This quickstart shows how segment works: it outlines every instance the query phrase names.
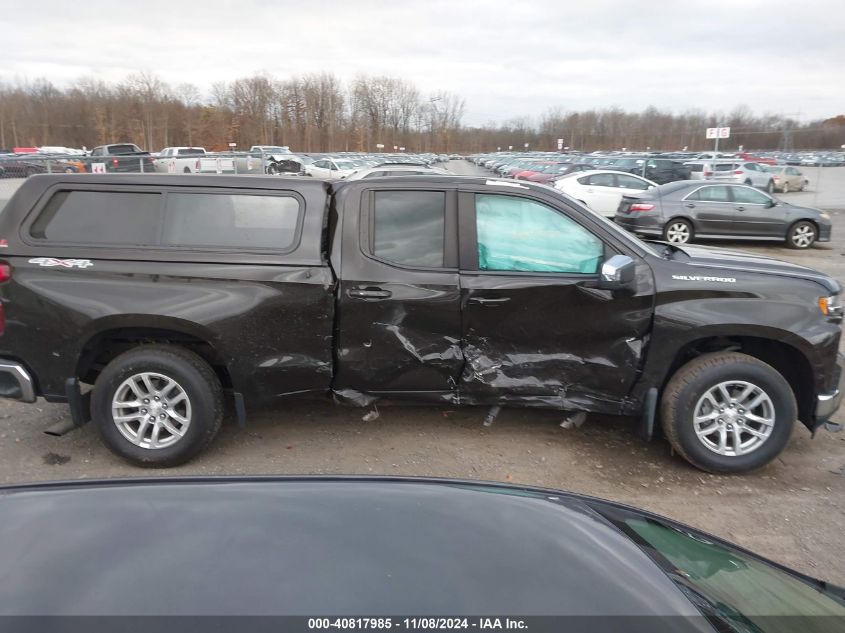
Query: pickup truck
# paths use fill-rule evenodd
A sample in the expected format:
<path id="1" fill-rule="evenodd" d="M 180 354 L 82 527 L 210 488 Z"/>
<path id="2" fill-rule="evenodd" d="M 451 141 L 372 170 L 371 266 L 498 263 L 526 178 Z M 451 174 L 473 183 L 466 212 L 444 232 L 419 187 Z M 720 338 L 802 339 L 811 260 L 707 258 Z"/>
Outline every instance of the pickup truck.
<path id="1" fill-rule="evenodd" d="M 235 169 L 233 157 L 209 155 L 203 147 L 170 147 L 161 150 L 154 162 L 156 172 L 163 173 L 234 173 Z"/>
<path id="2" fill-rule="evenodd" d="M 303 168 L 300 159 L 290 152 L 289 148 L 285 146 L 269 146 L 260 145 L 251 147 L 248 153 L 235 156 L 234 161 L 236 174 L 268 174 L 272 175 L 281 174 L 300 174 Z"/>
<path id="3" fill-rule="evenodd" d="M 98 146 L 92 149 L 89 156 L 86 160 L 87 170 L 93 173 L 106 172 L 115 172 L 119 173 L 128 172 L 151 172 L 155 169 L 153 159 L 149 152 L 144 151 L 136 145 L 129 143 L 120 143 Z"/>
<path id="4" fill-rule="evenodd" d="M 657 422 L 677 453 L 699 468 L 714 472 L 743 472 L 767 464 L 785 448 L 797 419 L 813 432 L 829 421 L 841 402 L 842 384 L 840 284 L 829 276 L 802 266 L 734 251 L 642 241 L 554 189 L 529 183 L 446 175 L 396 176 L 335 183 L 296 177 L 56 174 L 31 176 L 12 196 L 0 218 L 0 396 L 25 401 L 67 402 L 75 426 L 93 419 L 107 447 L 137 465 L 165 467 L 183 463 L 205 448 L 220 428 L 226 400 L 240 425 L 256 407 L 282 407 L 288 398 L 318 396 L 366 407 L 379 400 L 458 405 L 545 407 L 567 411 L 634 416 L 643 437 L 650 438 Z"/>

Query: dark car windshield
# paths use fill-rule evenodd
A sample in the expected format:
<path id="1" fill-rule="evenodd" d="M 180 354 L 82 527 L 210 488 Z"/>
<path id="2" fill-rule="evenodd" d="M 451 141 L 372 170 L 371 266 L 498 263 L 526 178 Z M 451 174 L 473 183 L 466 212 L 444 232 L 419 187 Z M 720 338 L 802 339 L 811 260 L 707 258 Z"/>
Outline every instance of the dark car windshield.
<path id="1" fill-rule="evenodd" d="M 845 597 L 811 581 L 805 581 L 754 556 L 700 534 L 687 532 L 660 520 L 622 509 L 597 507 L 596 509 L 634 540 L 648 556 L 658 564 L 690 599 L 707 615 L 714 616 L 742 631 L 777 632 L 793 630 L 783 618 L 801 617 L 836 622 L 845 617 Z M 799 630 L 818 630 L 810 626 Z"/>

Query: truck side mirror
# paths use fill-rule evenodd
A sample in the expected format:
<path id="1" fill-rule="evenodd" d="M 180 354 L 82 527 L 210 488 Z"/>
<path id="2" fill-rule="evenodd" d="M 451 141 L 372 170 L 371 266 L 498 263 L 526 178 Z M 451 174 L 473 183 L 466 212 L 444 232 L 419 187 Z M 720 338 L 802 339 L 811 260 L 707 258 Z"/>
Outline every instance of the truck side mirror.
<path id="1" fill-rule="evenodd" d="M 601 268 L 599 280 L 597 287 L 601 289 L 610 290 L 616 290 L 624 288 L 633 284 L 635 277 L 635 263 L 633 259 L 626 255 L 617 254 L 612 256 L 603 263 Z"/>

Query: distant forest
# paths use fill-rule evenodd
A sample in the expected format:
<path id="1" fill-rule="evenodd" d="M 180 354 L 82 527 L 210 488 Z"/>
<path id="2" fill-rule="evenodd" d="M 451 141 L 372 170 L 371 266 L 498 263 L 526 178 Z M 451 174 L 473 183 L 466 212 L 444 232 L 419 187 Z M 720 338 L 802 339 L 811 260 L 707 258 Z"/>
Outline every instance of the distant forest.
<path id="1" fill-rule="evenodd" d="M 347 83 L 328 73 L 280 79 L 261 74 L 214 84 L 205 96 L 194 84 L 169 85 L 151 73 L 136 73 L 115 84 L 83 77 L 62 89 L 44 79 L 28 82 L 0 83 L 0 147 L 44 146 L 91 147 L 108 142 L 133 142 L 152 152 L 167 146 L 193 145 L 224 151 L 234 142 L 240 150 L 255 144 L 288 145 L 294 152 L 375 151 L 380 143 L 388 152 L 399 146 L 410 152 L 477 152 L 513 149 L 555 150 L 561 138 L 565 147 L 585 151 L 618 149 L 703 150 L 712 148 L 712 141 L 705 140 L 705 127 L 731 126 L 731 138 L 721 146 L 727 149 L 839 149 L 845 142 L 845 114 L 807 123 L 776 115 L 756 115 L 743 105 L 725 113 L 686 112 L 671 113 L 652 106 L 641 112 L 628 112 L 616 107 L 578 111 L 555 106 L 535 120 L 525 116 L 481 126 L 464 126 L 465 102 L 460 96 L 446 92 L 424 95 L 414 84 L 399 78 L 361 76 Z"/>

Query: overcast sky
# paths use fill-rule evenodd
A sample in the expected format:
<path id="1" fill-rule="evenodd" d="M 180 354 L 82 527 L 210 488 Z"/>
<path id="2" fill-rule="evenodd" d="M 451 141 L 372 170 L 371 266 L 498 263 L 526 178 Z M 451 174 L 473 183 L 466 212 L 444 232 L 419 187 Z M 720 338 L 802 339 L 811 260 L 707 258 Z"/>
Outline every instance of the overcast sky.
<path id="1" fill-rule="evenodd" d="M 460 94 L 466 101 L 465 123 L 478 124 L 521 116 L 537 117 L 550 108 L 573 109 L 619 107 L 635 111 L 651 105 L 674 111 L 693 109 L 728 111 L 742 103 L 759 113 L 799 113 L 802 120 L 845 113 L 845 4 L 841 0 L 801 2 L 775 0 L 631 1 L 423 0 L 210 0 L 70 1 L 38 0 L 34 2 L 4 0 L 0 5 L 0 31 L 3 43 L 0 65 L 0 80 L 47 78 L 62 86 L 83 75 L 116 81 L 139 69 L 153 71 L 170 83 L 192 82 L 205 91 L 212 83 L 264 71 L 278 78 L 318 71 L 331 71 L 346 81 L 359 73 L 392 75 L 412 81 L 425 95 L 442 89 Z"/>

